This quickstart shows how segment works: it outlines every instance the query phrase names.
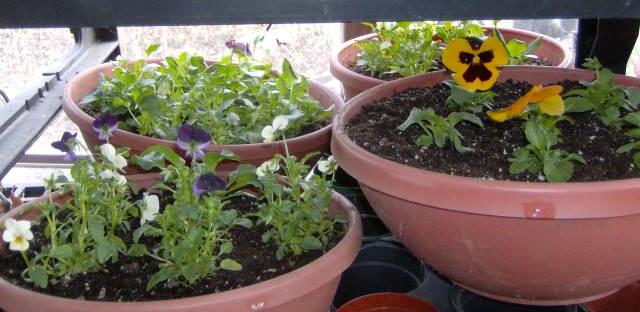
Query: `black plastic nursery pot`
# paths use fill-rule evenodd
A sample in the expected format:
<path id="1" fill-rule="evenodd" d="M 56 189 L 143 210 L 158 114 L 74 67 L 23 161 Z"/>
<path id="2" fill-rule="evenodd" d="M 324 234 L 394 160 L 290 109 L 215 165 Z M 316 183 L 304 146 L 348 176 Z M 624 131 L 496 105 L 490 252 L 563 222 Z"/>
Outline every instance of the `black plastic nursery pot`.
<path id="1" fill-rule="evenodd" d="M 399 293 L 410 293 L 418 289 L 425 280 L 426 272 L 424 264 L 399 244 L 390 242 L 374 242 L 363 247 L 360 251 L 353 264 L 343 274 L 333 303 L 335 307 L 340 307 L 351 300 L 369 294 L 386 292 Z"/>
<path id="2" fill-rule="evenodd" d="M 365 243 L 377 241 L 386 238 L 390 238 L 392 235 L 389 230 L 379 218 L 375 215 L 361 214 L 361 218 L 363 227 L 363 242 Z"/>
<path id="3" fill-rule="evenodd" d="M 359 186 L 358 181 L 349 175 L 342 169 L 338 168 L 335 175 L 335 181 L 333 187 L 334 190 L 344 196 L 354 204 L 361 214 L 375 215 L 375 213 L 370 205 L 367 200 Z"/>

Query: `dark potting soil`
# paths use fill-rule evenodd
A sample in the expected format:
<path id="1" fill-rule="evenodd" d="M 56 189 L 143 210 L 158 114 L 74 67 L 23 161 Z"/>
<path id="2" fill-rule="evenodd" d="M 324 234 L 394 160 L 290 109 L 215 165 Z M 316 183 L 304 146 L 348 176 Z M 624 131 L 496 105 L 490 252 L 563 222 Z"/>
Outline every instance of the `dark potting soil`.
<path id="1" fill-rule="evenodd" d="M 359 65 L 355 62 L 351 62 L 346 66 L 351 70 L 359 74 L 370 77 L 382 80 L 388 81 L 392 81 L 397 79 L 404 78 L 399 74 L 394 72 L 392 73 L 388 73 L 374 72 L 370 70 L 367 65 Z M 528 58 L 523 65 L 551 66 L 555 66 L 551 62 L 545 59 L 532 58 Z M 438 59 L 434 71 L 446 69 L 443 63 Z"/>
<path id="2" fill-rule="evenodd" d="M 513 157 L 513 151 L 528 144 L 523 131 L 523 120 L 516 118 L 500 123 L 490 120 L 484 112 L 478 115 L 484 123 L 484 129 L 464 121 L 455 126 L 463 136 L 463 145 L 475 149 L 471 152 L 458 153 L 449 142 L 442 149 L 433 145 L 428 148 L 420 147 L 415 144 L 416 138 L 425 133 L 417 125 L 411 125 L 404 133 L 395 128 L 406 120 L 412 108 L 416 107 L 424 109 L 430 107 L 443 117 L 453 111 L 445 107 L 444 102 L 451 92 L 446 85 L 442 84 L 430 88 L 409 89 L 366 105 L 361 112 L 346 125 L 346 133 L 355 143 L 370 152 L 387 159 L 414 167 L 447 174 L 487 179 L 521 181 L 542 181 L 544 177 L 527 171 L 516 175 L 510 175 L 508 158 Z M 616 130 L 605 126 L 593 113 L 572 113 L 567 115 L 576 122 L 572 124 L 563 120 L 557 124 L 561 132 L 561 143 L 553 147 L 579 154 L 586 160 L 586 165 L 575 163 L 572 181 L 599 181 L 640 177 L 640 169 L 633 164 L 632 153 L 618 154 L 616 150 L 631 140 L 624 134 L 626 129 Z M 532 86 L 525 82 L 508 82 L 495 84 L 493 91 L 499 95 L 495 98 L 496 107 L 506 107 L 526 93 Z M 581 87 L 577 81 L 563 81 L 564 92 Z"/>
<path id="3" fill-rule="evenodd" d="M 50 284 L 47 289 L 40 289 L 22 279 L 20 274 L 26 267 L 20 254 L 12 251 L 0 251 L 0 275 L 12 283 L 28 289 L 56 296 L 78 299 L 105 301 L 144 301 L 182 298 L 215 293 L 247 286 L 280 276 L 303 266 L 322 256 L 325 252 L 336 246 L 343 236 L 341 232 L 333 236 L 325 250 L 311 252 L 298 256 L 288 256 L 281 260 L 276 259 L 277 246 L 273 243 L 262 244 L 261 236 L 265 229 L 264 225 L 255 226 L 250 229 L 236 227 L 230 233 L 235 247 L 229 257 L 241 263 L 244 268 L 240 271 L 219 270 L 215 275 L 201 279 L 194 285 L 166 282 L 162 282 L 149 292 L 145 290 L 149 279 L 158 269 L 159 262 L 148 257 L 125 258 L 122 255 L 116 263 L 107 263 L 102 271 L 76 275 L 66 283 Z M 239 214 L 255 212 L 257 208 L 255 200 L 249 197 L 235 197 L 229 206 L 238 210 Z M 34 237 L 29 250 L 39 250 L 48 243 L 43 233 L 45 222 L 32 226 Z M 150 247 L 155 243 L 152 239 L 142 237 L 140 242 Z M 131 245 L 132 237 L 121 236 L 127 245 Z M 132 227 L 139 226 L 139 220 L 133 220 Z M 337 230 L 342 228 L 339 224 Z M 30 258 L 34 255 L 30 252 Z"/>

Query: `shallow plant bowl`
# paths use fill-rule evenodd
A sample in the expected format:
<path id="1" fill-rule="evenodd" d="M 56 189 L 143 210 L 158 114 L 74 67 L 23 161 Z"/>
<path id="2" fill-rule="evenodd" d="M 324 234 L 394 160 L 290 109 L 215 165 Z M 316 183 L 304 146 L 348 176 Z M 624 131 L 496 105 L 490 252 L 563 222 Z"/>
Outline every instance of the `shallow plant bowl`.
<path id="1" fill-rule="evenodd" d="M 357 73 L 349 68 L 349 64 L 353 63 L 357 60 L 360 50 L 355 44 L 360 41 L 370 40 L 377 37 L 377 34 L 369 34 L 352 39 L 346 42 L 335 52 L 331 55 L 330 62 L 330 70 L 333 76 L 342 83 L 344 96 L 348 100 L 360 93 L 383 83 L 386 81 Z M 547 60 L 558 67 L 564 68 L 572 66 L 572 55 L 568 49 L 559 41 L 547 36 L 525 30 L 505 28 L 500 27 L 500 30 L 507 41 L 511 39 L 518 39 L 528 43 L 541 36 L 544 40 L 535 54 L 541 58 Z M 487 33 L 491 32 L 491 28 L 484 27 Z"/>
<path id="2" fill-rule="evenodd" d="M 640 279 L 640 236 L 638 232 L 640 225 L 640 178 L 603 182 L 565 183 L 561 184 L 494 181 L 448 175 L 410 167 L 378 157 L 355 144 L 344 131 L 346 123 L 357 115 L 368 103 L 406 89 L 432 86 L 449 78 L 449 73 L 435 72 L 389 82 L 364 92 L 351 100 L 333 121 L 332 152 L 341 167 L 358 180 L 370 204 L 396 238 L 416 255 L 458 285 L 484 296 L 507 302 L 535 305 L 564 305 L 590 301 L 606 296 Z M 514 66 L 503 69 L 499 80 L 512 79 L 544 84 L 565 80 L 592 80 L 594 73 L 586 70 L 539 67 Z M 617 84 L 640 86 L 640 79 L 616 75 Z"/>
<path id="3" fill-rule="evenodd" d="M 94 91 L 98 85 L 101 75 L 112 75 L 113 63 L 105 63 L 91 68 L 78 74 L 67 84 L 64 94 L 63 109 L 67 115 L 79 128 L 85 140 L 91 150 L 98 144 L 98 137 L 92 130 L 91 124 L 95 119 L 83 111 L 77 104 L 84 96 Z M 211 145 L 206 148 L 204 152 L 219 152 L 224 149 L 229 150 L 240 157 L 240 163 L 246 163 L 258 165 L 271 158 L 276 154 L 286 154 L 283 140 L 270 143 Z M 309 153 L 328 151 L 332 128 L 328 125 L 316 131 L 296 137 L 287 139 L 287 145 L 290 153 L 300 158 Z M 110 139 L 110 143 L 117 147 L 128 147 L 132 154 L 139 154 L 147 148 L 154 145 L 162 145 L 172 148 L 179 153 L 176 142 L 145 136 L 122 130 L 116 130 Z M 345 104 L 342 98 L 320 83 L 310 80 L 311 87 L 308 93 L 325 108 L 334 107 L 334 112 Z M 219 166 L 219 171 L 233 171 L 239 163 L 233 162 L 224 162 Z M 128 173 L 139 173 L 136 167 L 130 166 Z M 149 60 L 150 63 L 158 63 L 160 60 Z"/>
<path id="4" fill-rule="evenodd" d="M 330 212 L 341 214 L 348 220 L 344 237 L 336 246 L 320 257 L 308 264 L 296 270 L 265 281 L 237 289 L 211 294 L 179 299 L 141 302 L 105 302 L 69 299 L 43 294 L 20 287 L 0 278 L 0 309 L 9 312 L 47 311 L 58 312 L 99 312 L 103 311 L 162 312 L 246 311 L 293 312 L 307 311 L 312 312 L 328 312 L 342 273 L 351 263 L 356 256 L 360 247 L 362 230 L 358 212 L 346 198 L 333 192 Z M 38 213 L 37 207 L 44 198 L 42 198 L 19 207 L 0 217 L 0 224 L 7 218 L 35 218 Z M 158 174 L 129 175 L 129 180 L 140 187 L 148 188 L 159 178 Z M 56 195 L 57 200 L 62 201 L 68 198 Z M 27 214 L 21 213 L 28 210 Z"/>

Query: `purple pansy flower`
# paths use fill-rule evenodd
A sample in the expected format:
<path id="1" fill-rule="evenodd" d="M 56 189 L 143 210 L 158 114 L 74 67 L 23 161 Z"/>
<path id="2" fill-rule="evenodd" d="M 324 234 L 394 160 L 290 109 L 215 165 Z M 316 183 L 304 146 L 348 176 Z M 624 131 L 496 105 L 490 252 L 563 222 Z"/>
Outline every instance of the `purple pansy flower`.
<path id="1" fill-rule="evenodd" d="M 113 115 L 105 113 L 95 119 L 92 124 L 92 128 L 95 133 L 99 135 L 99 140 L 105 143 L 108 139 L 117 128 L 117 118 Z"/>
<path id="2" fill-rule="evenodd" d="M 252 55 L 249 44 L 248 43 L 238 42 L 235 40 L 232 40 L 225 42 L 226 47 L 235 51 L 243 54 L 247 56 L 251 56 Z"/>
<path id="3" fill-rule="evenodd" d="M 185 124 L 178 129 L 177 138 L 177 144 L 180 149 L 186 152 L 186 155 L 189 157 L 200 159 L 204 156 L 204 149 L 210 144 L 211 140 L 211 136 L 210 134 L 194 125 Z"/>
<path id="4" fill-rule="evenodd" d="M 64 132 L 61 139 L 57 141 L 51 143 L 51 146 L 65 153 L 64 159 L 67 161 L 72 161 L 76 160 L 76 155 L 74 150 L 76 145 L 76 141 L 77 133 Z"/>
<path id="5" fill-rule="evenodd" d="M 206 193 L 218 190 L 224 190 L 226 187 L 226 182 L 214 174 L 212 173 L 206 173 L 197 178 L 194 182 L 192 186 L 192 190 L 194 195 L 198 197 L 205 193 Z"/>

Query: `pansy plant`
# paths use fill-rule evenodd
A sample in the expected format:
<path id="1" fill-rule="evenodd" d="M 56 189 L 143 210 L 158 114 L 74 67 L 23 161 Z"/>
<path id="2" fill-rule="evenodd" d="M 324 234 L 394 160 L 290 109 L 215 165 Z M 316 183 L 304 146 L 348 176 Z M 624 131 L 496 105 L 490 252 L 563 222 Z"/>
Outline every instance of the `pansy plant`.
<path id="1" fill-rule="evenodd" d="M 473 114 L 465 112 L 452 112 L 446 117 L 438 115 L 431 107 L 423 110 L 418 108 L 413 108 L 410 113 L 406 121 L 397 127 L 398 130 L 403 131 L 414 124 L 420 127 L 425 132 L 416 139 L 416 145 L 421 146 L 428 147 L 434 144 L 440 148 L 444 147 L 446 143 L 450 141 L 455 149 L 460 153 L 472 151 L 474 149 L 464 146 L 462 142 L 464 136 L 454 127 L 459 123 L 463 121 L 471 123 L 483 128 L 483 123 L 478 117 Z"/>
<path id="2" fill-rule="evenodd" d="M 536 59 L 538 58 L 534 53 L 541 45 L 543 41 L 543 37 L 539 37 L 528 43 L 518 39 L 513 39 L 506 41 L 503 35 L 496 25 L 493 29 L 493 36 L 499 40 L 507 54 L 508 58 L 508 65 L 520 65 L 525 64 L 528 59 Z"/>
<path id="3" fill-rule="evenodd" d="M 309 92 L 311 85 L 306 78 L 296 73 L 288 61 L 284 60 L 279 73 L 273 73 L 271 64 L 259 64 L 252 61 L 248 44 L 233 40 L 226 43 L 231 51 L 214 62 L 206 62 L 202 56 L 182 53 L 176 57 L 166 57 L 158 63 L 147 63 L 143 60 L 132 62 L 122 60 L 114 64 L 112 76 L 104 76 L 94 92 L 83 98 L 79 105 L 86 111 L 100 114 L 93 126 L 104 140 L 113 130 L 113 121 L 119 121 L 118 125 L 121 129 L 143 135 L 169 140 L 181 139 L 179 129 L 185 125 L 195 126 L 207 133 L 214 144 L 234 144 L 261 143 L 264 139 L 260 132 L 278 116 L 287 116 L 290 122 L 286 132 L 289 137 L 301 135 L 313 125 L 327 123 L 331 116 L 331 109 L 325 109 Z M 198 149 L 194 149 L 195 154 L 201 156 Z"/>

